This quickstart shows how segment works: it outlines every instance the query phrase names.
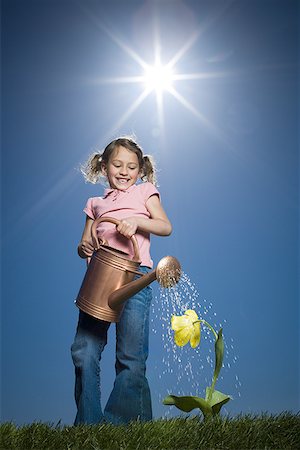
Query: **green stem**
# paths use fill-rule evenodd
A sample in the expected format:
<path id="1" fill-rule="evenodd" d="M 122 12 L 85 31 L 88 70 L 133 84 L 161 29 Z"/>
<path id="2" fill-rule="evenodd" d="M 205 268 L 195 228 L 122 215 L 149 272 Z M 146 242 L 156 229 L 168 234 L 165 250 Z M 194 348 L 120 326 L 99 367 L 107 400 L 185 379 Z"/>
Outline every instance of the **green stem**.
<path id="1" fill-rule="evenodd" d="M 218 336 L 218 335 L 214 329 L 208 322 L 203 319 L 198 320 L 200 321 L 196 321 L 202 323 L 210 329 L 213 333 L 216 340 L 217 340 Z"/>
<path id="2" fill-rule="evenodd" d="M 218 338 L 218 335 L 214 329 L 206 320 L 202 319 L 201 319 L 194 322 L 192 323 L 202 323 L 210 329 L 213 332 L 216 342 Z M 211 401 L 212 394 L 214 390 L 215 385 L 217 380 L 217 377 L 214 373 L 214 375 L 211 386 L 210 385 L 210 390 L 209 394 L 208 401 Z"/>
<path id="3" fill-rule="evenodd" d="M 211 391 L 211 395 L 212 393 L 214 390 L 214 389 L 217 379 L 216 375 L 215 377 L 214 375 L 213 380 L 211 386 L 210 385 Z"/>

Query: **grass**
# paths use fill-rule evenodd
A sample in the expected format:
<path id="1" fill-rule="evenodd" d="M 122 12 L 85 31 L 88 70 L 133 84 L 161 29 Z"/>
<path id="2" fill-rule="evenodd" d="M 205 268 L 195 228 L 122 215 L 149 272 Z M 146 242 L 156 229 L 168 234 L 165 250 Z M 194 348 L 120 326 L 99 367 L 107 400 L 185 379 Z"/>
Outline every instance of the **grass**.
<path id="1" fill-rule="evenodd" d="M 100 425 L 86 426 L 56 426 L 40 423 L 34 423 L 26 426 L 18 427 L 11 423 L 0 424 L 0 450 L 19 449 L 35 449 L 40 450 L 47 449 L 60 450 L 64 449 L 81 450 L 107 450 L 114 449 L 118 450 L 187 449 L 275 449 L 282 450 L 300 448 L 300 416 L 286 412 L 279 415 L 271 415 L 265 414 L 258 416 L 246 415 L 230 418 L 219 417 L 204 421 L 197 417 L 160 420 L 145 423 L 133 422 L 126 426 Z"/>

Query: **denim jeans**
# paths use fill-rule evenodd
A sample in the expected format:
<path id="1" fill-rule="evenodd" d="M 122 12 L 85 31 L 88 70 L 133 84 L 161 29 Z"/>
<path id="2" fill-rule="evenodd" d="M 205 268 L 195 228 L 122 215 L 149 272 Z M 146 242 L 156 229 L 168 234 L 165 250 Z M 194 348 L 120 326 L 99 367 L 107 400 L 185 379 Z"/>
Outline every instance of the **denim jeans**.
<path id="1" fill-rule="evenodd" d="M 75 368 L 75 399 L 77 407 L 77 413 L 74 424 L 95 424 L 107 421 L 114 424 L 126 424 L 133 420 L 147 421 L 152 419 L 152 411 L 150 391 L 146 375 L 146 362 L 148 355 L 149 325 L 149 315 L 152 296 L 152 288 L 148 286 L 127 301 L 119 321 L 116 325 L 116 362 L 115 366 L 116 376 L 113 388 L 103 413 L 101 406 L 100 362 L 102 353 L 107 342 L 107 334 L 110 323 L 93 317 L 81 311 L 79 313 L 79 319 L 74 342 L 71 348 L 72 357 Z M 140 267 L 140 271 L 146 273 L 149 269 L 145 267 Z"/>

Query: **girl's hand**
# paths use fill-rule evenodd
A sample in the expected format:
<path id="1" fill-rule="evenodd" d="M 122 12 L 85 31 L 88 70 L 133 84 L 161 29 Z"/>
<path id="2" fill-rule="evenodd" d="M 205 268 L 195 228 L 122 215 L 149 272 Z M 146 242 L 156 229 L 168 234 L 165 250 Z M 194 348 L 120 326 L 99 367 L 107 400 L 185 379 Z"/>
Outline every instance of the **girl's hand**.
<path id="1" fill-rule="evenodd" d="M 81 258 L 87 258 L 92 256 L 94 251 L 94 247 L 91 240 L 90 241 L 86 240 L 83 240 L 79 243 L 78 248 L 78 253 Z"/>
<path id="2" fill-rule="evenodd" d="M 137 218 L 135 217 L 129 217 L 120 221 L 120 223 L 117 227 L 117 231 L 121 234 L 128 238 L 131 238 L 136 232 L 138 228 Z"/>

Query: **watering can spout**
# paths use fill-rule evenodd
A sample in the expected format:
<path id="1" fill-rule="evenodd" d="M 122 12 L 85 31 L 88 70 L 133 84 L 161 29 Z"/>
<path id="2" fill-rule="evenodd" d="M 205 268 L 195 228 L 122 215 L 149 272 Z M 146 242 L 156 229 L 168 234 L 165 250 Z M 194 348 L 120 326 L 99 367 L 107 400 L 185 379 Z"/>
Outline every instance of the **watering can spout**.
<path id="1" fill-rule="evenodd" d="M 125 301 L 137 293 L 156 279 L 164 287 L 170 287 L 179 281 L 181 270 L 180 264 L 176 258 L 169 256 L 162 258 L 154 270 L 146 274 L 138 272 L 140 265 L 139 247 L 135 235 L 131 237 L 134 253 L 133 257 L 122 251 L 109 246 L 102 237 L 98 238 L 97 229 L 98 225 L 102 222 L 109 222 L 115 225 L 119 225 L 119 220 L 109 217 L 99 217 L 93 222 L 91 230 L 92 239 L 95 250 L 89 264 L 75 303 L 83 312 L 95 318 L 109 322 L 119 322 Z M 135 274 L 142 275 L 141 278 L 134 280 Z"/>
<path id="2" fill-rule="evenodd" d="M 117 309 L 131 297 L 157 279 L 161 286 L 167 288 L 171 287 L 179 281 L 181 274 L 181 267 L 179 261 L 175 257 L 167 256 L 160 260 L 156 268 L 150 272 L 133 281 L 126 284 L 111 293 L 108 299 L 108 304 L 111 309 Z"/>

